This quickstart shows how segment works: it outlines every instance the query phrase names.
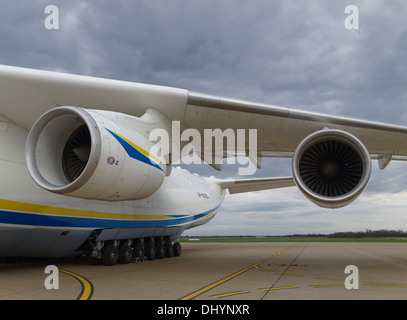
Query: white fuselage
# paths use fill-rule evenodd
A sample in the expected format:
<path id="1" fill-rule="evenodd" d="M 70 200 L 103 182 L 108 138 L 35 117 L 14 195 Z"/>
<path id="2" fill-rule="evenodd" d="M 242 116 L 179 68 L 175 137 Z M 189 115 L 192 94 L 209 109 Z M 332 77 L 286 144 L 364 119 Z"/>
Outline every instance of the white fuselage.
<path id="1" fill-rule="evenodd" d="M 179 168 L 174 168 L 157 192 L 145 199 L 133 201 L 111 201 L 89 200 L 54 194 L 44 190 L 33 182 L 26 167 L 24 151 L 25 143 L 28 132 L 11 122 L 2 122 L 0 128 L 0 256 L 66 256 L 75 255 L 79 247 L 88 239 L 92 232 L 98 230 L 98 241 L 147 237 L 168 237 L 173 240 L 181 235 L 184 230 L 206 223 L 216 214 L 225 194 L 223 190 L 209 178 L 201 177 Z"/>

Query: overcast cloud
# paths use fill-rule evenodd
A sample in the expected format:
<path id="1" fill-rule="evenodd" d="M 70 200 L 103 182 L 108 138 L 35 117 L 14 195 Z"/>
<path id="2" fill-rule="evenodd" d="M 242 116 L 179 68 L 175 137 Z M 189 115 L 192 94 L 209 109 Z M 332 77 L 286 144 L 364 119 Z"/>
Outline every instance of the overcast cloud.
<path id="1" fill-rule="evenodd" d="M 0 64 L 19 66 L 178 87 L 200 92 L 333 114 L 407 125 L 407 3 L 403 1 L 366 0 L 362 1 L 338 1 L 212 0 L 122 1 L 1 0 L 0 7 Z M 407 230 L 407 185 L 406 181 L 407 163 L 391 163 L 385 171 L 380 172 L 375 164 L 371 182 L 364 195 L 348 207 L 337 210 L 320 209 L 304 198 L 296 188 L 228 196 L 218 214 L 212 222 L 187 234 L 280 234 L 304 232 L 328 232 L 385 228 Z M 290 175 L 289 161 L 278 159 L 265 159 L 257 176 Z M 351 3 L 359 8 L 359 30 L 345 29 L 345 7 Z M 59 30 L 47 30 L 43 24 L 47 16 L 44 11 L 47 5 L 56 5 L 59 10 Z M 219 175 L 215 170 L 198 168 L 201 173 Z M 233 174 L 235 169 L 227 168 L 221 175 Z"/>

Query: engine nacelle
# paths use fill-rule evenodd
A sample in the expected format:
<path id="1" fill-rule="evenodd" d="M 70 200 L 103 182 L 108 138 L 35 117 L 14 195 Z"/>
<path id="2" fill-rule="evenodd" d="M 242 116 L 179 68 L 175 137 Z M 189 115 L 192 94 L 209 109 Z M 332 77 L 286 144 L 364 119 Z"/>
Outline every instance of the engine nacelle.
<path id="1" fill-rule="evenodd" d="M 150 109 L 140 118 L 110 111 L 86 110 L 81 108 L 68 106 L 55 108 L 49 111 L 39 118 L 30 131 L 26 145 L 26 159 L 29 172 L 36 183 L 46 190 L 56 193 L 81 198 L 113 201 L 122 200 L 134 200 L 146 198 L 158 190 L 162 184 L 166 175 L 166 164 L 156 157 L 148 153 L 152 144 L 148 138 L 148 133 L 151 128 L 158 125 L 165 126 L 169 125 L 169 121 L 157 111 Z"/>
<path id="2" fill-rule="evenodd" d="M 294 181 L 301 191 L 311 200 L 322 207 L 329 208 L 337 208 L 345 206 L 358 197 L 365 189 L 370 179 L 371 173 L 371 160 L 368 151 L 361 141 L 349 133 L 340 130 L 328 129 L 316 132 L 306 137 L 298 146 L 293 157 L 292 165 Z"/>

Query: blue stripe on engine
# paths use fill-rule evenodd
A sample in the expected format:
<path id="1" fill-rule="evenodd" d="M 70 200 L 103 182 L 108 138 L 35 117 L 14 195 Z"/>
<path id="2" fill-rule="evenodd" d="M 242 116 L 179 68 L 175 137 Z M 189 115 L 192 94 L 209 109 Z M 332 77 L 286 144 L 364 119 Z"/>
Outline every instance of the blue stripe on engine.
<path id="1" fill-rule="evenodd" d="M 150 160 L 151 159 L 140 152 L 126 141 L 115 133 L 106 128 L 107 131 L 113 135 L 116 139 L 123 147 L 127 153 L 130 157 L 137 160 L 150 165 L 164 172 L 164 170 L 159 166 L 155 163 Z"/>

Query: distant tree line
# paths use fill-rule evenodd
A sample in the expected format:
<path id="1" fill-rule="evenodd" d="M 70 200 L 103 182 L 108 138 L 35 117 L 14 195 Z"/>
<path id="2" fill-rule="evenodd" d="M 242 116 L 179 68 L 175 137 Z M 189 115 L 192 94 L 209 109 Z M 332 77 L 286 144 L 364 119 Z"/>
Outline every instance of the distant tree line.
<path id="1" fill-rule="evenodd" d="M 360 231 L 354 232 L 350 231 L 344 232 L 337 232 L 329 234 L 297 234 L 287 235 L 287 237 L 317 237 L 340 238 L 352 238 L 375 237 L 407 237 L 407 232 L 402 230 L 390 230 L 386 229 L 374 230 L 367 229 L 364 231 Z"/>
<path id="2" fill-rule="evenodd" d="M 314 238 L 356 238 L 373 237 L 371 238 L 380 237 L 407 237 L 407 232 L 402 230 L 390 230 L 386 229 L 374 230 L 367 229 L 364 231 L 359 231 L 355 232 L 351 231 L 341 232 L 337 232 L 329 234 L 314 233 L 302 234 L 291 234 L 279 236 L 274 236 L 270 235 L 262 236 L 260 238 L 281 238 L 285 237 L 298 238 L 307 238 L 305 237 Z M 222 236 L 204 236 L 206 235 L 198 236 L 192 236 L 184 235 L 181 237 L 186 239 L 191 238 L 226 238 L 258 238 L 261 236 L 246 235 Z"/>

